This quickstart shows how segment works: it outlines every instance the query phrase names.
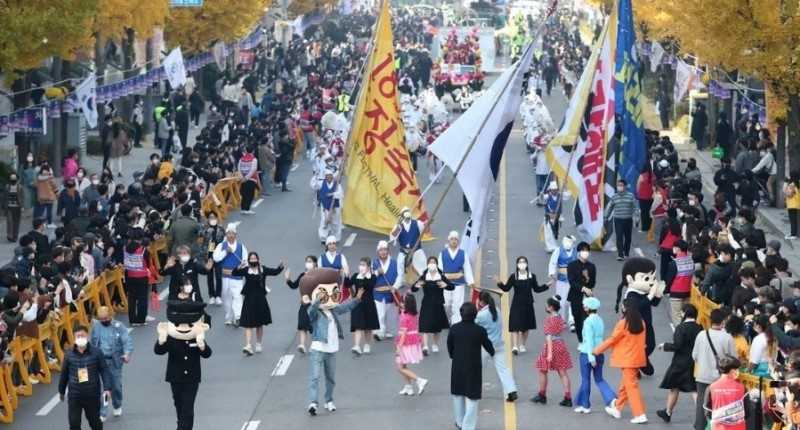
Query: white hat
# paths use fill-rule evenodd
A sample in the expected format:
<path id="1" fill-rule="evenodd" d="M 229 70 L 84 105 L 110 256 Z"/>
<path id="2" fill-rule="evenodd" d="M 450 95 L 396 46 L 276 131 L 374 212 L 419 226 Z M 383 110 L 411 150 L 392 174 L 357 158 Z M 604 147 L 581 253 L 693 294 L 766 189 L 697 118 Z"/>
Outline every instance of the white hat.
<path id="1" fill-rule="evenodd" d="M 330 235 L 326 238 L 325 243 L 326 246 L 332 243 L 337 243 L 337 239 L 332 235 Z"/>
<path id="2" fill-rule="evenodd" d="M 558 186 L 556 182 L 554 181 L 552 181 L 551 183 L 550 181 L 549 188 L 547 189 L 552 190 L 558 190 Z"/>
<path id="3" fill-rule="evenodd" d="M 669 163 L 668 160 L 664 159 L 663 159 L 659 161 L 659 165 L 661 168 L 665 168 L 669 167 Z"/>
<path id="4" fill-rule="evenodd" d="M 453 239 L 459 239 L 460 237 L 458 232 L 454 230 L 452 231 L 450 231 L 448 235 L 448 240 Z"/>
<path id="5" fill-rule="evenodd" d="M 226 233 L 230 232 L 237 233 L 237 225 L 239 224 L 229 223 L 226 228 Z"/>
<path id="6" fill-rule="evenodd" d="M 377 246 L 377 250 L 386 249 L 388 249 L 389 246 L 387 241 L 383 240 L 382 240 L 378 242 Z"/>
<path id="7" fill-rule="evenodd" d="M 401 215 L 407 212 L 411 212 L 411 209 L 409 207 L 405 206 L 400 210 Z"/>

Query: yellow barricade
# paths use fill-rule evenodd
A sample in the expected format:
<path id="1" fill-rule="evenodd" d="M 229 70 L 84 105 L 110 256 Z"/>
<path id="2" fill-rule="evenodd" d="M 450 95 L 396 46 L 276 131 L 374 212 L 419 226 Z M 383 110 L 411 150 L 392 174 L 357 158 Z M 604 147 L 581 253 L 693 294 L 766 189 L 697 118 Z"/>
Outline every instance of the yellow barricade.
<path id="1" fill-rule="evenodd" d="M 17 397 L 15 388 L 12 381 L 11 372 L 11 364 L 3 363 L 0 366 L 0 405 L 2 405 L 2 411 L 0 411 L 0 422 L 5 423 L 11 423 L 14 419 L 14 411 L 17 406 Z"/>

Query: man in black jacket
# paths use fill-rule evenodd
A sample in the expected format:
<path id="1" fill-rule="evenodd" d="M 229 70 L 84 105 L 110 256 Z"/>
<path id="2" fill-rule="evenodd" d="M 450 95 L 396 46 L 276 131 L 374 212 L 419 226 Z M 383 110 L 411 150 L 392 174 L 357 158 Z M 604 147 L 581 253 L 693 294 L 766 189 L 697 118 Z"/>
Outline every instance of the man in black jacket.
<path id="1" fill-rule="evenodd" d="M 739 181 L 739 176 L 733 169 L 731 166 L 731 160 L 726 156 L 721 159 L 721 167 L 715 174 L 713 180 L 717 188 L 716 192 L 724 193 L 726 200 L 734 212 L 738 206 L 736 200 L 736 185 Z"/>
<path id="2" fill-rule="evenodd" d="M 732 297 L 733 289 L 732 281 L 733 275 L 732 259 L 735 253 L 734 249 L 727 243 L 718 247 L 717 251 L 718 255 L 718 259 L 709 269 L 700 287 L 701 292 L 712 299 L 715 303 L 729 305 Z"/>
<path id="3" fill-rule="evenodd" d="M 574 330 L 577 335 L 579 342 L 583 342 L 582 333 L 583 322 L 586 316 L 583 306 L 583 300 L 584 296 L 591 296 L 596 282 L 596 268 L 594 264 L 588 260 L 590 251 L 590 246 L 587 242 L 582 242 L 577 245 L 578 258 L 567 265 L 567 275 L 570 287 L 568 292 L 567 299 L 570 303 L 571 310 L 574 321 Z"/>
<path id="4" fill-rule="evenodd" d="M 481 347 L 485 349 L 493 357 L 495 351 L 485 329 L 475 323 L 477 310 L 474 304 L 466 302 L 460 308 L 461 321 L 450 328 L 447 340 L 448 353 L 452 361 L 451 374 L 451 393 L 454 399 L 454 411 L 456 426 L 463 430 L 474 430 L 477 422 L 478 402 L 481 398 L 482 378 Z"/>
<path id="5" fill-rule="evenodd" d="M 170 383 L 177 417 L 177 430 L 189 430 L 193 429 L 194 404 L 201 379 L 201 358 L 210 358 L 212 351 L 205 341 L 205 332 L 209 326 L 202 321 L 205 304 L 201 302 L 187 301 L 169 301 L 167 311 L 168 323 L 163 322 L 158 324 L 157 328 L 158 338 L 154 348 L 155 354 L 160 355 L 168 354 L 168 360 L 165 380 Z"/>
<path id="6" fill-rule="evenodd" d="M 111 375 L 101 351 L 88 343 L 89 336 L 87 327 L 79 326 L 74 329 L 75 346 L 66 354 L 62 367 L 58 388 L 60 399 L 64 400 L 67 387 L 69 387 L 68 408 L 69 426 L 70 430 L 81 430 L 81 412 L 85 414 L 92 430 L 102 430 L 103 426 L 100 417 L 100 411 L 101 387 L 111 387 Z M 110 397 L 110 390 L 105 392 Z"/>

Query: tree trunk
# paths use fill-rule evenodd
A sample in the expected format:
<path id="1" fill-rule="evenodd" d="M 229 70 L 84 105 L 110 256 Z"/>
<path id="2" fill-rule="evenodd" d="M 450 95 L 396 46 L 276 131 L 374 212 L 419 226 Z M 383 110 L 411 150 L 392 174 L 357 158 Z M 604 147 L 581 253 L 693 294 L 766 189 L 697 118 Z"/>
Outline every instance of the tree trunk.
<path id="1" fill-rule="evenodd" d="M 710 94 L 709 93 L 708 100 L 708 132 L 709 136 L 708 145 L 710 147 L 716 146 L 716 126 L 718 119 L 719 115 L 718 102 L 717 98 Z"/>
<path id="2" fill-rule="evenodd" d="M 786 138 L 787 126 L 783 123 L 779 123 L 776 138 L 776 152 L 775 156 L 777 164 L 777 170 L 775 180 L 775 200 L 777 208 L 783 208 L 785 202 L 784 197 L 782 192 L 784 179 L 786 176 Z"/>
<path id="3" fill-rule="evenodd" d="M 124 70 L 123 79 L 127 79 L 135 76 L 138 74 L 138 70 L 132 70 L 134 65 L 135 55 L 135 29 L 127 28 L 125 37 L 122 42 L 123 60 L 123 66 Z M 133 103 L 132 96 L 120 99 L 118 108 L 121 118 L 126 122 L 130 121 L 132 115 Z"/>
<path id="4" fill-rule="evenodd" d="M 800 94 L 795 94 L 789 96 L 789 104 L 788 119 L 786 127 L 788 137 L 787 146 L 787 153 L 789 160 L 789 173 L 800 172 Z"/>
<path id="5" fill-rule="evenodd" d="M 105 51 L 106 41 L 99 32 L 95 36 L 95 56 L 94 60 L 95 66 L 95 73 L 97 77 L 97 85 L 98 87 L 105 84 Z M 96 107 L 98 115 L 98 133 L 102 136 L 102 131 L 105 126 L 105 103 L 98 103 Z"/>

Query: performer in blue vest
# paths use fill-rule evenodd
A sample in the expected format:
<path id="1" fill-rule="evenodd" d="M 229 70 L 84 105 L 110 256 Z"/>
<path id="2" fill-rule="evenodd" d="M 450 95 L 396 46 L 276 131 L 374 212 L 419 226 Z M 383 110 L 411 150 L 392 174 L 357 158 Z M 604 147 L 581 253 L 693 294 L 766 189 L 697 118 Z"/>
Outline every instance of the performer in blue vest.
<path id="1" fill-rule="evenodd" d="M 562 243 L 560 247 L 552 253 L 549 261 L 548 274 L 551 279 L 551 283 L 555 281 L 555 289 L 556 293 L 561 299 L 561 307 L 560 312 L 563 319 L 573 324 L 570 308 L 568 305 L 569 282 L 567 272 L 567 268 L 569 264 L 577 259 L 577 252 L 574 247 L 575 239 L 573 235 L 567 235 L 562 239 Z"/>
<path id="2" fill-rule="evenodd" d="M 222 267 L 222 297 L 224 310 L 225 314 L 224 319 L 226 325 L 234 324 L 238 326 L 238 323 L 241 313 L 243 302 L 242 290 L 244 285 L 242 277 L 236 276 L 232 276 L 232 271 L 242 265 L 243 258 L 248 255 L 248 251 L 242 243 L 237 240 L 237 234 L 235 225 L 229 224 L 226 229 L 226 240 L 217 245 L 212 255 L 213 260 Z"/>
<path id="3" fill-rule="evenodd" d="M 375 340 L 379 341 L 385 338 L 393 338 L 395 329 L 397 317 L 397 312 L 394 299 L 396 291 L 402 286 L 402 278 L 400 274 L 398 261 L 390 257 L 388 241 L 380 241 L 377 246 L 377 251 L 378 257 L 372 262 L 372 268 L 377 278 L 373 294 L 379 321 L 380 329 L 374 333 Z"/>
<path id="4" fill-rule="evenodd" d="M 452 291 L 444 290 L 445 309 L 450 315 L 450 322 L 451 326 L 461 321 L 460 308 L 464 302 L 465 294 L 465 286 L 474 286 L 474 279 L 470 261 L 464 250 L 459 248 L 460 240 L 459 233 L 455 231 L 451 231 L 448 236 L 448 244 L 439 254 L 438 264 L 445 277 L 453 283 L 455 287 Z"/>
<path id="5" fill-rule="evenodd" d="M 425 223 L 419 219 L 414 219 L 410 208 L 404 207 L 401 211 L 401 221 L 395 226 L 390 235 L 390 241 L 396 241 L 400 249 L 398 253 L 397 259 L 399 270 L 401 277 L 405 274 L 405 268 L 409 265 L 413 267 L 416 272 L 415 280 L 425 271 L 426 257 L 424 252 L 421 248 L 421 238 L 425 229 Z M 407 261 L 410 255 L 411 261 Z"/>
<path id="6" fill-rule="evenodd" d="M 317 200 L 321 210 L 320 224 L 318 231 L 319 237 L 321 242 L 325 243 L 327 236 L 334 236 L 338 242 L 341 238 L 342 224 L 340 202 L 343 196 L 340 184 L 335 180 L 333 170 L 326 168 L 325 175 L 325 179 L 321 184 L 317 194 Z"/>
<path id="7" fill-rule="evenodd" d="M 321 268 L 332 268 L 339 271 L 344 282 L 342 290 L 342 294 L 341 301 L 349 299 L 349 293 L 348 282 L 350 273 L 348 263 L 346 257 L 337 251 L 337 238 L 331 235 L 327 237 L 325 241 L 326 251 L 320 255 L 318 261 Z"/>

